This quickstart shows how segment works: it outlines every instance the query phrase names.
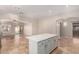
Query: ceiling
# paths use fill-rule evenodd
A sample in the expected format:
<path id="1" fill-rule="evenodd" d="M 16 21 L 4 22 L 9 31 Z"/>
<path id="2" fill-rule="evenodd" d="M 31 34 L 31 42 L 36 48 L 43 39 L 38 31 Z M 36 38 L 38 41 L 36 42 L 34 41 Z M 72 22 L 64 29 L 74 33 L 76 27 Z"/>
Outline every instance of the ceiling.
<path id="1" fill-rule="evenodd" d="M 72 15 L 77 16 L 79 16 L 79 6 L 75 5 L 76 6 L 71 5 L 73 6 L 63 5 L 0 5 L 0 18 L 14 18 L 15 20 L 15 18 L 19 19 L 18 16 L 19 14 L 20 18 L 33 19 L 31 20 L 36 19 L 40 19 L 48 17 L 53 17 L 58 16 L 59 17 Z"/>

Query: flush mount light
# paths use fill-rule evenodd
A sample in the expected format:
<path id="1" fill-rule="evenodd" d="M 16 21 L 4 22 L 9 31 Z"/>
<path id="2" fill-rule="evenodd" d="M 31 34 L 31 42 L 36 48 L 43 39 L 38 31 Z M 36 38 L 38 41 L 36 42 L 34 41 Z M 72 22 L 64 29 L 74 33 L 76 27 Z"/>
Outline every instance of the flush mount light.
<path id="1" fill-rule="evenodd" d="M 63 26 L 66 27 L 67 26 L 67 22 L 63 22 Z"/>

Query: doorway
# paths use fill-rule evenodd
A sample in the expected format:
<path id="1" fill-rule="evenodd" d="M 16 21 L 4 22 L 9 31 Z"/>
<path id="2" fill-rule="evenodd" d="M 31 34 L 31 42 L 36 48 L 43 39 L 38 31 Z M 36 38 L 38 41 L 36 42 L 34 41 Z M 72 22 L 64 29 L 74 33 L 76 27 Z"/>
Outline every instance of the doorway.
<path id="1" fill-rule="evenodd" d="M 79 23 L 73 23 L 73 37 L 79 37 Z"/>

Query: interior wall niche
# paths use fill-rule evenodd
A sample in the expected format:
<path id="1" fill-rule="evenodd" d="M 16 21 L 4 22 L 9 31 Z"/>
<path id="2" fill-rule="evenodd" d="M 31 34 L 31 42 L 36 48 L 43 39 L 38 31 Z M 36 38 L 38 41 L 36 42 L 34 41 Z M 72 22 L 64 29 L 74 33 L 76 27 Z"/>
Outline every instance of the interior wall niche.
<path id="1" fill-rule="evenodd" d="M 79 37 L 79 23 L 73 23 L 73 37 Z"/>

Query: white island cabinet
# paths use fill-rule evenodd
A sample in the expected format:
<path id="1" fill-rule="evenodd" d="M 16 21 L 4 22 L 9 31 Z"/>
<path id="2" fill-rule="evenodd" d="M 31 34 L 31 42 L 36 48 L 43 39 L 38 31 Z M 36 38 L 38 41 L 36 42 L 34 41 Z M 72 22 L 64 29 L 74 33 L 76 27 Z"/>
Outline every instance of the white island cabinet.
<path id="1" fill-rule="evenodd" d="M 36 35 L 28 37 L 27 37 L 29 40 L 29 54 L 48 54 L 57 47 L 57 36 L 54 34 L 39 34 L 41 35 Z"/>

